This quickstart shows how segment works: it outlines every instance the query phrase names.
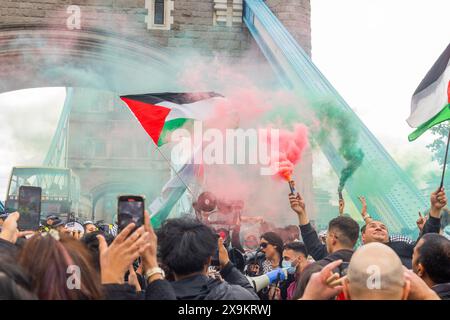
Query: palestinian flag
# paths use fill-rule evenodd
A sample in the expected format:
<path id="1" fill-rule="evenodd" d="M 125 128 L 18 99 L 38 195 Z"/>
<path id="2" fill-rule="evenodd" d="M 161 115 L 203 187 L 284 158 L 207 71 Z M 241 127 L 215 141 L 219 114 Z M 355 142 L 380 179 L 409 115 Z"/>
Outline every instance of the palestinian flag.
<path id="1" fill-rule="evenodd" d="M 406 120 L 411 127 L 418 128 L 408 136 L 409 141 L 415 140 L 427 130 L 436 125 L 450 119 L 450 44 L 436 62 L 416 90 L 412 98 L 411 107 L 411 112 L 410 117 Z"/>
<path id="2" fill-rule="evenodd" d="M 155 93 L 149 94 L 121 96 L 121 99 L 125 102 L 157 146 L 160 146 L 167 142 L 171 132 L 179 128 L 188 126 L 195 120 L 205 120 L 213 115 L 214 107 L 218 99 L 223 99 L 222 95 L 212 92 L 202 92 L 198 93 Z"/>
<path id="3" fill-rule="evenodd" d="M 203 164 L 196 164 L 194 160 L 197 152 L 201 152 L 202 148 L 198 147 L 177 172 L 163 187 L 160 195 L 150 204 L 149 209 L 151 217 L 151 222 L 153 227 L 158 228 L 160 227 L 170 214 L 177 203 L 183 196 L 187 189 L 187 185 L 191 185 L 197 181 L 201 180 L 203 176 Z"/>

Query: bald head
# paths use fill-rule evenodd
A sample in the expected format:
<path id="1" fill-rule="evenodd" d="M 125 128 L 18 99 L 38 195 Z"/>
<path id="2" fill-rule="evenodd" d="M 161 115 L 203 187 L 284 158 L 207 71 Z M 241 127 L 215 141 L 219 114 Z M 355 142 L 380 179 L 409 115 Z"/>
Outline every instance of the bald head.
<path id="1" fill-rule="evenodd" d="M 347 280 L 345 284 L 345 291 L 348 297 L 353 300 L 397 300 L 404 299 L 407 295 L 407 286 L 405 285 L 404 270 L 400 259 L 394 251 L 389 247 L 382 243 L 374 242 L 365 245 L 359 248 L 353 255 L 350 262 L 347 273 Z"/>

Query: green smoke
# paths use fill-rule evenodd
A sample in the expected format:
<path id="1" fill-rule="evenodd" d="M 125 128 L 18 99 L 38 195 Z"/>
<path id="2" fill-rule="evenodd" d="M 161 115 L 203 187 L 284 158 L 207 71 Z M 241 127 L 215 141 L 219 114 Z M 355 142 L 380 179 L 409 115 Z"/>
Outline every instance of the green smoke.
<path id="1" fill-rule="evenodd" d="M 338 151 L 346 162 L 346 166 L 341 170 L 338 190 L 339 194 L 343 189 L 347 181 L 361 165 L 364 158 L 364 154 L 358 143 L 359 137 L 359 132 L 358 128 L 352 120 L 352 115 L 347 111 L 337 107 L 336 105 L 331 102 L 322 102 L 320 103 L 315 103 L 314 108 L 316 111 L 316 115 L 320 122 L 320 129 L 318 135 L 319 141 L 329 137 L 333 129 L 336 131 L 340 139 L 340 143 Z"/>

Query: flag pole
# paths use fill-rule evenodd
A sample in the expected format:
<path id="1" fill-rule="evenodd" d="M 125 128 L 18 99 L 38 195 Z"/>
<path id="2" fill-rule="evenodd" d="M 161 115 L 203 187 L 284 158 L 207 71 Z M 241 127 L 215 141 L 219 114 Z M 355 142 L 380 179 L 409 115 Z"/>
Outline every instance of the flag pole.
<path id="1" fill-rule="evenodd" d="M 156 148 L 163 158 L 164 158 L 171 168 L 175 173 L 176 175 L 180 180 L 186 188 L 191 195 L 195 198 L 195 196 L 191 189 L 189 187 L 181 177 L 178 173 L 173 166 L 171 161 L 167 158 L 157 145 L 156 144 Z"/>
<path id="2" fill-rule="evenodd" d="M 440 185 L 438 192 L 439 191 L 443 188 L 444 182 L 445 173 L 447 164 L 447 160 L 449 147 L 450 141 L 450 126 L 449 128 L 449 132 L 447 142 L 446 150 L 444 159 L 443 170 Z"/>

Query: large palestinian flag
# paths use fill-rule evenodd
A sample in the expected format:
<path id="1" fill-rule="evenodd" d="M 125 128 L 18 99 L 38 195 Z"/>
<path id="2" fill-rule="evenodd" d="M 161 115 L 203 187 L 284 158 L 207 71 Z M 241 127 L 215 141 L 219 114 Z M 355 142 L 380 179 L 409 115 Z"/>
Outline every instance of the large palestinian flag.
<path id="1" fill-rule="evenodd" d="M 167 142 L 171 132 L 179 128 L 184 127 L 195 120 L 205 120 L 212 116 L 214 111 L 214 107 L 218 99 L 223 99 L 222 95 L 212 92 L 201 92 L 199 93 L 153 93 L 149 94 L 121 96 L 121 99 L 125 102 L 154 142 L 159 146 Z"/>
<path id="2" fill-rule="evenodd" d="M 410 117 L 406 120 L 411 127 L 418 128 L 408 136 L 409 141 L 415 140 L 427 130 L 432 127 L 442 122 L 450 119 L 450 44 L 436 62 L 417 88 L 412 98 L 411 107 L 411 112 Z"/>

